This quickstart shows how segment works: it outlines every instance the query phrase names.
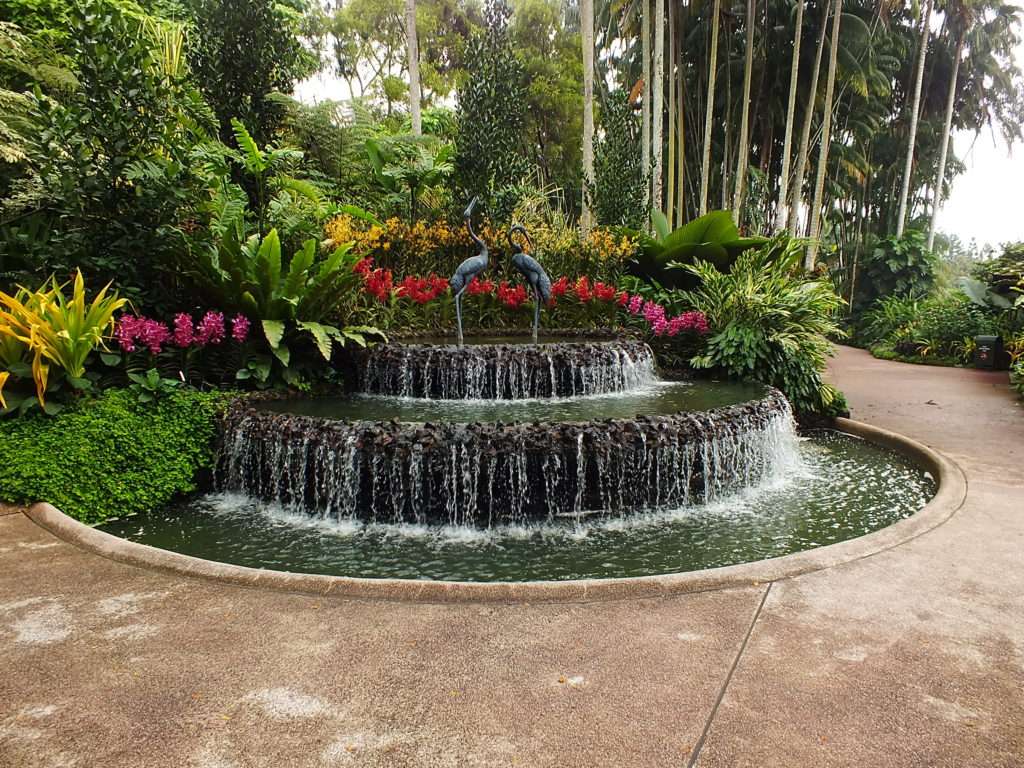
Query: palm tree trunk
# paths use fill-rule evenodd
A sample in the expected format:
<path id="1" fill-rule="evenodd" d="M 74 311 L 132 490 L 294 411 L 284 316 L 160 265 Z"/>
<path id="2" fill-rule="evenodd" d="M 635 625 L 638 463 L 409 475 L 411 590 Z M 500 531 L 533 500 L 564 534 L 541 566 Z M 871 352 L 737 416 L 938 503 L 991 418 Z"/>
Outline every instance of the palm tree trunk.
<path id="1" fill-rule="evenodd" d="M 679 145 L 677 151 L 677 160 L 678 164 L 677 179 L 676 208 L 677 213 L 675 227 L 682 226 L 686 215 L 685 202 L 686 139 L 685 100 L 685 80 L 682 69 L 683 59 L 681 52 L 679 58 L 679 70 L 677 74 L 677 101 L 678 107 L 677 128 Z M 681 45 L 685 31 L 682 14 L 680 11 L 679 24 L 678 44 Z"/>
<path id="2" fill-rule="evenodd" d="M 699 215 L 704 215 L 707 211 L 708 186 L 710 170 L 712 122 L 713 120 L 715 81 L 717 65 L 718 32 L 721 0 L 714 0 L 708 76 L 707 97 L 704 137 L 699 208 Z"/>
<path id="3" fill-rule="evenodd" d="M 589 187 L 594 183 L 594 158 L 593 154 L 594 116 L 593 91 L 594 87 L 594 9 L 593 0 L 581 0 L 581 27 L 584 92 L 583 140 L 582 153 L 584 177 L 583 181 L 581 226 L 584 236 L 588 233 L 592 225 L 589 201 L 590 191 Z"/>
<path id="4" fill-rule="evenodd" d="M 808 272 L 814 269 L 818 247 L 817 241 L 820 231 L 821 208 L 830 139 L 833 98 L 838 55 L 842 0 L 835 0 L 830 47 L 830 56 L 822 123 L 821 140 L 813 201 L 810 213 L 811 221 L 809 235 L 811 241 L 806 255 L 805 268 Z"/>
<path id="5" fill-rule="evenodd" d="M 745 64 L 739 144 L 737 154 L 736 169 L 736 182 L 733 203 L 733 221 L 738 225 L 740 221 L 740 216 L 745 187 L 746 174 L 749 163 L 749 109 L 754 41 L 754 28 L 755 24 L 754 13 L 755 8 L 754 0 L 747 0 L 746 24 Z"/>
<path id="6" fill-rule="evenodd" d="M 655 0 L 654 39 L 654 64 L 653 81 L 654 87 L 652 109 L 653 107 L 653 148 L 653 167 L 652 206 L 662 211 L 663 202 L 662 198 L 663 188 L 663 137 L 664 99 L 665 6 L 665 0 Z"/>
<path id="7" fill-rule="evenodd" d="M 935 238 L 938 216 L 942 202 L 942 193 L 944 181 L 944 176 L 949 144 L 951 140 L 951 129 L 957 82 L 964 40 L 962 31 L 958 36 L 954 62 L 947 99 L 943 137 L 935 184 L 934 199 L 927 243 L 928 250 L 932 250 Z"/>
<path id="8" fill-rule="evenodd" d="M 677 52 L 675 23 L 676 17 L 675 8 L 676 2 L 670 2 L 668 6 L 668 24 L 669 28 L 668 43 L 668 60 L 669 64 L 668 79 L 669 102 L 668 107 L 668 139 L 667 176 L 667 203 L 665 213 L 670 223 L 675 220 L 676 134 L 676 72 Z"/>
<path id="9" fill-rule="evenodd" d="M 914 93 L 911 108 L 911 119 L 909 131 L 908 144 L 896 228 L 896 237 L 900 237 L 904 233 L 913 164 L 914 153 L 919 116 L 920 101 L 929 33 L 929 23 L 931 14 L 932 0 L 927 0 L 922 20 L 920 46 L 916 69 Z"/>
<path id="10" fill-rule="evenodd" d="M 645 175 L 650 172 L 651 164 L 651 67 L 650 14 L 650 0 L 642 0 L 642 17 L 641 21 L 642 31 L 642 69 L 644 85 L 643 90 L 642 115 L 642 162 Z M 645 208 L 650 209 L 650 182 L 649 179 L 645 189 Z"/>
<path id="11" fill-rule="evenodd" d="M 827 31 L 827 23 L 829 15 L 829 6 L 825 4 L 817 48 L 808 97 L 805 111 L 792 195 L 792 201 L 789 222 L 789 231 L 792 236 L 796 236 L 797 232 L 799 207 L 802 201 L 803 188 L 809 150 L 810 136 L 814 112 L 814 104 L 816 97 L 820 72 L 820 68 Z"/>
<path id="12" fill-rule="evenodd" d="M 408 68 L 410 81 L 409 96 L 409 103 L 413 134 L 419 136 L 422 132 L 420 105 L 421 97 L 421 89 L 419 71 L 419 64 L 418 43 L 416 27 L 416 9 L 415 0 L 405 0 L 405 20 L 407 43 Z"/>
<path id="13" fill-rule="evenodd" d="M 788 183 L 790 170 L 792 143 L 792 131 L 795 115 L 795 106 L 799 72 L 799 58 L 802 34 L 802 22 L 805 0 L 798 0 L 795 26 L 786 122 L 785 126 L 780 184 L 775 229 L 780 231 L 786 228 L 788 208 Z"/>

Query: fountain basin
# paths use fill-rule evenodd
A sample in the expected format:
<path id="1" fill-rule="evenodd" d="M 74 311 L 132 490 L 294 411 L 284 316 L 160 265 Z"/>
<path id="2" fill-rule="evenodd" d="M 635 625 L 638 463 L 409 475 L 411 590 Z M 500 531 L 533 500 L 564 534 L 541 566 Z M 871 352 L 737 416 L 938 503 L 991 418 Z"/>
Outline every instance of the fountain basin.
<path id="1" fill-rule="evenodd" d="M 409 420 L 409 408 L 437 408 L 437 403 L 406 404 L 392 419 L 354 420 L 301 414 L 317 400 L 262 403 L 241 399 L 225 414 L 216 477 L 217 489 L 240 492 L 290 508 L 332 518 L 388 523 L 428 523 L 485 528 L 543 520 L 620 516 L 634 510 L 649 510 L 709 501 L 758 483 L 792 460 L 795 442 L 790 406 L 783 395 L 774 389 L 730 389 L 740 401 L 706 410 L 671 409 L 667 412 L 642 414 L 636 411 L 629 418 L 601 418 L 600 397 L 581 407 L 593 414 L 590 419 L 543 421 Z M 543 407 L 580 407 L 578 399 L 568 404 L 548 402 Z M 359 413 L 365 402 L 352 404 L 352 413 Z M 721 385 L 675 384 L 680 388 Z"/>

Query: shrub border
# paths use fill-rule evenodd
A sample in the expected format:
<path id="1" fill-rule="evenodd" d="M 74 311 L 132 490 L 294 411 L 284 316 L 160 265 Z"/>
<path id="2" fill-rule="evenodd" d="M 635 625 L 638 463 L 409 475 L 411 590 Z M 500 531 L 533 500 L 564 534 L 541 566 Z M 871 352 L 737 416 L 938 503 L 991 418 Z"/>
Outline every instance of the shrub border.
<path id="1" fill-rule="evenodd" d="M 205 560 L 127 541 L 77 522 L 46 502 L 39 503 L 24 512 L 32 521 L 55 536 L 86 551 L 122 563 L 173 574 L 240 586 L 341 598 L 436 603 L 563 603 L 653 597 L 709 591 L 786 579 L 860 560 L 909 542 L 947 521 L 962 507 L 968 487 L 964 473 L 952 460 L 924 445 L 902 435 L 842 417 L 835 422 L 840 431 L 890 449 L 916 462 L 935 477 L 938 484 L 936 495 L 916 514 L 885 528 L 862 537 L 782 557 L 699 571 L 617 579 L 592 579 L 568 581 L 499 582 L 451 582 L 398 579 L 370 579 L 270 571 Z"/>

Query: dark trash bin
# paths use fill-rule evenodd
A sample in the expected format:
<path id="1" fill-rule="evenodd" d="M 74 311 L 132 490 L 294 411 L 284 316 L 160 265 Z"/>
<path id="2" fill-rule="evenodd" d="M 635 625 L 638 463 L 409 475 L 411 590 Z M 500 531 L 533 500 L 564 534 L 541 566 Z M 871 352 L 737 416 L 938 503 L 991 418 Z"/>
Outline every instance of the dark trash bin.
<path id="1" fill-rule="evenodd" d="M 1003 356 L 1002 342 L 1000 337 L 989 335 L 980 335 L 975 337 L 975 347 L 973 360 L 975 368 L 986 369 L 997 369 Z"/>

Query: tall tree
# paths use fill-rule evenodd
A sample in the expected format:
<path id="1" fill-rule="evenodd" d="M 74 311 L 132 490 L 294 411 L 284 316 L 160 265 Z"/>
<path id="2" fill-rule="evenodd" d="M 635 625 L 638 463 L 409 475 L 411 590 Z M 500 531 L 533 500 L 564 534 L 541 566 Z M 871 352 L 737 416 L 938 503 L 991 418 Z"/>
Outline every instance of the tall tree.
<path id="1" fill-rule="evenodd" d="M 781 170 L 779 177 L 779 193 L 775 225 L 775 229 L 780 231 L 786 228 L 788 208 L 788 187 L 791 159 L 793 126 L 795 115 L 795 106 L 799 75 L 799 61 L 802 33 L 803 16 L 805 0 L 798 0 L 794 27 L 793 48 L 791 63 L 789 90 L 783 145 Z"/>
<path id="2" fill-rule="evenodd" d="M 707 212 L 708 190 L 711 161 L 711 148 L 714 107 L 715 81 L 716 77 L 719 21 L 720 13 L 720 0 L 714 0 L 712 16 L 711 43 L 708 66 L 708 77 L 706 97 L 706 106 L 699 204 L 699 215 L 703 215 Z"/>
<path id="3" fill-rule="evenodd" d="M 584 234 L 589 232 L 592 223 L 589 201 L 589 187 L 594 184 L 594 33 L 594 9 L 593 0 L 581 0 L 581 29 L 583 72 L 583 130 L 582 153 L 584 181 L 582 195 L 582 205 L 581 228 Z"/>
<path id="4" fill-rule="evenodd" d="M 652 140 L 653 161 L 652 206 L 658 210 L 662 210 L 663 174 L 663 150 L 664 86 L 665 18 L 665 0 L 655 0 L 654 39 L 654 64 L 653 79 L 654 89 L 652 102 L 653 116 Z"/>
<path id="5" fill-rule="evenodd" d="M 827 23 L 829 16 L 829 6 L 825 3 L 820 27 L 819 36 L 805 110 L 792 194 L 792 201 L 789 222 L 789 230 L 791 235 L 796 236 L 799 217 L 799 211 L 803 196 L 803 189 L 809 150 L 811 129 L 814 115 L 821 63 L 827 31 Z"/>
<path id="6" fill-rule="evenodd" d="M 651 0 L 639 0 L 642 4 L 641 18 L 642 32 L 642 59 L 643 94 L 642 111 L 642 162 L 646 173 L 650 172 L 651 164 L 651 96 L 652 92 L 651 81 L 651 51 L 650 28 L 650 14 Z M 649 184 L 645 196 L 645 205 L 649 209 L 651 198 Z"/>
<path id="7" fill-rule="evenodd" d="M 505 0 L 492 0 L 486 5 L 486 29 L 474 33 L 467 51 L 468 79 L 461 89 L 456 143 L 455 178 L 458 194 L 466 200 L 478 194 L 486 202 L 489 215 L 498 220 L 508 217 L 518 200 L 518 186 L 531 169 L 523 145 L 526 116 L 526 90 L 523 64 L 513 48 L 509 32 L 510 8 Z"/>
<path id="8" fill-rule="evenodd" d="M 911 113 L 906 157 L 898 211 L 898 218 L 896 228 L 896 236 L 900 237 L 903 233 L 905 226 L 918 123 L 924 68 L 928 45 L 932 0 L 927 0 L 921 22 L 921 34 L 916 69 L 913 99 L 911 105 Z"/>
<path id="9" fill-rule="evenodd" d="M 267 141 L 283 116 L 283 110 L 266 97 L 273 91 L 291 93 L 295 83 L 316 71 L 320 61 L 304 46 L 300 36 L 301 16 L 286 5 L 270 0 L 190 0 L 198 33 L 193 38 L 188 57 L 195 80 L 218 118 L 221 136 L 225 142 L 233 143 L 232 118 L 240 119 L 260 143 Z"/>
<path id="10" fill-rule="evenodd" d="M 943 131 L 940 137 L 941 146 L 938 167 L 934 187 L 934 196 L 927 243 L 928 250 L 933 250 L 938 217 L 943 200 L 943 189 L 945 182 L 945 174 L 948 151 L 951 140 L 953 114 L 958 78 L 964 44 L 964 31 L 959 27 L 956 33 L 957 39 L 953 60 L 953 64 L 947 97 Z"/>
<path id="11" fill-rule="evenodd" d="M 825 172 L 827 168 L 829 146 L 831 141 L 831 130 L 834 90 L 838 58 L 840 25 L 842 14 L 842 0 L 835 0 L 830 45 L 830 55 L 822 120 L 821 138 L 814 193 L 810 214 L 810 244 L 806 253 L 805 268 L 809 271 L 814 269 L 817 255 Z"/>
<path id="12" fill-rule="evenodd" d="M 749 147 L 749 108 L 752 72 L 755 21 L 754 14 L 755 9 L 754 0 L 747 0 L 746 19 L 745 61 L 740 132 L 737 160 L 735 191 L 733 203 L 733 221 L 739 225 L 744 193 L 744 188 L 750 152 Z"/>
<path id="13" fill-rule="evenodd" d="M 409 102 L 412 127 L 412 133 L 417 136 L 422 134 L 422 129 L 420 109 L 421 101 L 421 90 L 419 72 L 419 56 L 416 23 L 416 0 L 405 0 L 405 24 L 406 28 L 408 69 L 410 82 L 409 91 Z"/>

